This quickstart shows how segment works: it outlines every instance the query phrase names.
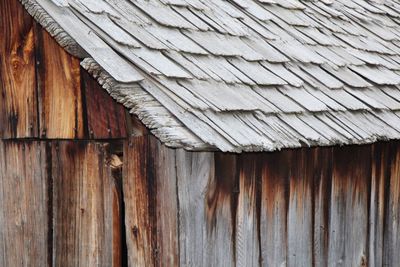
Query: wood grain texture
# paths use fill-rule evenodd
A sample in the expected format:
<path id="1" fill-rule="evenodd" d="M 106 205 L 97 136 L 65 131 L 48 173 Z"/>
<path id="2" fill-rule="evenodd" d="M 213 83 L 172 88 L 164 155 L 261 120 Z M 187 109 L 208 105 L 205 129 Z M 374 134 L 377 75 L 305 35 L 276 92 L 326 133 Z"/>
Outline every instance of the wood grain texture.
<path id="1" fill-rule="evenodd" d="M 80 61 L 70 55 L 43 29 L 37 25 L 36 30 L 37 55 L 36 55 L 38 74 L 38 93 L 39 105 L 40 127 L 40 136 L 45 138 L 66 139 L 81 138 L 85 137 L 82 92 L 80 72 Z"/>
<path id="2" fill-rule="evenodd" d="M 312 245 L 313 241 L 312 228 L 312 219 L 313 215 L 312 204 L 312 191 L 313 173 L 315 170 L 316 162 L 316 150 L 314 149 L 309 150 L 302 149 L 291 151 L 291 157 L 289 183 L 288 215 L 287 219 L 288 241 L 288 266 L 312 266 Z"/>
<path id="3" fill-rule="evenodd" d="M 327 266 L 329 237 L 329 226 L 330 206 L 331 182 L 332 172 L 333 148 L 317 148 L 315 152 L 317 163 L 314 167 L 313 180 L 313 247 L 313 262 L 315 266 Z"/>
<path id="4" fill-rule="evenodd" d="M 235 216 L 234 193 L 236 186 L 236 156 L 232 155 L 225 155 L 221 153 L 210 153 L 202 152 L 196 153 L 177 150 L 177 182 L 179 203 L 180 249 L 180 264 L 183 266 L 234 266 L 235 259 L 234 256 L 234 236 Z M 218 169 L 214 168 L 218 165 Z"/>
<path id="5" fill-rule="evenodd" d="M 372 267 L 383 265 L 384 234 L 385 210 L 385 195 L 387 194 L 385 191 L 390 178 L 390 161 L 391 156 L 389 146 L 385 144 L 380 145 L 373 145 L 372 150 L 371 182 L 370 208 L 369 211 L 369 229 L 368 252 L 368 265 Z"/>
<path id="6" fill-rule="evenodd" d="M 154 266 L 155 262 L 154 252 L 153 250 L 156 246 L 154 238 L 155 234 L 155 217 L 154 202 L 155 192 L 150 190 L 153 190 L 154 181 L 147 171 L 154 171 L 153 162 L 149 162 L 149 140 L 145 137 L 130 138 L 129 142 L 125 142 L 124 147 L 123 184 L 123 190 L 125 206 L 125 219 L 126 235 L 128 254 L 128 260 L 129 266 Z"/>
<path id="7" fill-rule="evenodd" d="M 126 234 L 128 249 L 128 256 L 129 266 L 149 266 L 153 265 L 162 266 L 179 266 L 178 219 L 178 210 L 176 186 L 176 177 L 175 150 L 169 149 L 159 143 L 154 137 L 149 136 L 133 137 L 125 144 L 124 155 L 124 177 L 123 185 L 125 204 Z"/>
<path id="8" fill-rule="evenodd" d="M 48 188 L 46 168 L 46 150 L 44 142 L 12 142 L 0 140 L 0 266 L 50 266 L 51 258 L 48 249 L 48 235 L 49 231 L 48 224 Z"/>
<path id="9" fill-rule="evenodd" d="M 260 251 L 259 228 L 259 210 L 260 190 L 259 186 L 261 183 L 261 163 L 261 158 L 256 154 L 251 154 L 247 155 L 241 155 L 238 157 L 239 173 L 239 191 L 237 203 L 236 222 L 236 237 L 235 246 L 236 250 L 235 254 L 236 258 L 236 266 L 259 266 L 260 262 Z"/>
<path id="10" fill-rule="evenodd" d="M 192 153 L 182 150 L 177 150 L 176 160 L 179 208 L 179 223 L 180 263 L 184 266 L 202 266 L 206 265 L 208 258 L 207 250 L 209 246 L 207 243 L 207 234 L 205 222 L 206 220 L 205 198 L 207 191 L 207 186 L 210 179 L 213 175 L 214 167 L 214 160 L 213 153 Z M 197 243 L 190 240 L 199 240 Z"/>
<path id="11" fill-rule="evenodd" d="M 153 137 L 149 137 L 152 143 L 151 150 L 154 151 L 155 172 L 156 190 L 156 207 L 157 229 L 157 266 L 179 266 L 178 216 L 177 178 L 176 171 L 176 151 L 166 147 Z"/>
<path id="12" fill-rule="evenodd" d="M 367 266 L 367 260 L 368 215 L 369 186 L 371 174 L 371 146 L 361 146 L 359 147 L 347 147 L 335 149 L 333 153 L 333 164 L 332 185 L 330 205 L 329 238 L 329 242 L 328 265 L 355 266 Z"/>
<path id="13" fill-rule="evenodd" d="M 400 148 L 399 144 L 391 146 L 391 153 L 390 160 L 393 160 L 389 166 L 390 172 L 390 177 L 388 182 L 387 180 L 385 195 L 386 193 L 385 213 L 384 220 L 384 233 L 383 262 L 383 266 L 395 266 L 399 264 L 400 260 L 400 241 L 399 237 L 400 233 L 400 167 Z"/>
<path id="14" fill-rule="evenodd" d="M 35 41 L 33 19 L 26 12 L 22 6 L 18 1 L 5 0 L 0 2 L 0 103 L 0 138 L 17 138 L 38 137 L 38 125 L 36 91 L 35 50 Z"/>
<path id="15" fill-rule="evenodd" d="M 262 187 L 260 224 L 261 254 L 262 257 L 261 266 L 287 266 L 287 213 L 289 189 L 289 177 L 290 155 L 290 151 L 283 151 L 278 154 L 266 154 L 263 159 L 262 164 Z"/>
<path id="16" fill-rule="evenodd" d="M 81 70 L 81 77 L 85 96 L 87 117 L 87 125 L 90 138 L 101 139 L 123 138 L 127 137 L 127 119 L 130 119 L 130 115 L 125 113 L 125 107 L 118 103 L 99 85 L 97 81 L 88 74 L 85 70 Z"/>
<path id="17" fill-rule="evenodd" d="M 107 154 L 103 145 L 90 142 L 74 142 L 62 141 L 53 143 L 51 148 L 52 162 L 53 208 L 53 258 L 55 266 L 119 266 L 122 246 L 120 242 L 121 238 L 120 225 L 114 222 L 121 219 L 118 210 L 120 200 L 116 195 L 111 169 L 107 165 Z"/>

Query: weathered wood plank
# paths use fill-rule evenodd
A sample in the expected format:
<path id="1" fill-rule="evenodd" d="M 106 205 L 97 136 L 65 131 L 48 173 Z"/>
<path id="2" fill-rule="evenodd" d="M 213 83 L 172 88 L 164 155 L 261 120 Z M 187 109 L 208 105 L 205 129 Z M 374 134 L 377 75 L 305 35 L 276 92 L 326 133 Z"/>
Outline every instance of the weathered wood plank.
<path id="1" fill-rule="evenodd" d="M 63 139 L 81 138 L 85 137 L 82 93 L 80 73 L 80 61 L 70 55 L 60 46 L 56 42 L 44 29 L 37 25 L 36 30 L 36 55 L 38 74 L 38 93 L 39 105 L 40 127 L 40 137 Z"/>
<path id="2" fill-rule="evenodd" d="M 219 153 L 193 152 L 187 152 L 183 150 L 178 150 L 176 163 L 177 169 L 177 177 L 179 204 L 180 248 L 180 264 L 183 266 L 234 266 L 234 249 L 235 205 L 235 198 L 234 193 L 236 186 L 236 156 Z"/>
<path id="3" fill-rule="evenodd" d="M 149 172 L 154 170 L 154 163 L 149 160 L 149 139 L 145 136 L 132 138 L 124 144 L 123 186 L 123 191 L 125 206 L 125 217 L 126 235 L 128 254 L 128 262 L 129 266 L 154 266 L 155 263 L 154 250 L 156 246 L 154 238 L 155 234 L 155 215 L 154 200 L 155 194 L 154 181 Z"/>
<path id="4" fill-rule="evenodd" d="M 37 104 L 36 97 L 36 82 L 35 59 L 35 40 L 33 24 L 33 20 L 25 11 L 21 4 L 17 1 L 7 0 L 0 1 L 0 104 L 0 138 L 15 138 L 38 137 L 38 131 Z"/>
<path id="5" fill-rule="evenodd" d="M 87 123 L 90 137 L 96 139 L 119 138 L 127 137 L 127 119 L 130 119 L 130 115 L 125 113 L 125 109 L 122 104 L 117 103 L 98 83 L 98 82 L 89 75 L 86 70 L 81 70 L 81 77 L 85 96 L 87 115 Z"/>
<path id="6" fill-rule="evenodd" d="M 400 233 L 400 167 L 400 144 L 393 144 L 391 148 L 390 158 L 392 161 L 389 167 L 390 172 L 389 181 L 387 181 L 385 193 L 386 195 L 384 226 L 384 234 L 383 241 L 384 239 L 383 256 L 383 266 L 398 266 L 400 259 L 400 241 L 399 237 Z"/>
<path id="7" fill-rule="evenodd" d="M 287 220 L 288 234 L 288 266 L 312 266 L 312 222 L 313 213 L 312 208 L 312 201 L 311 197 L 312 191 L 313 174 L 315 166 L 316 154 L 316 150 L 314 149 L 309 150 L 305 149 L 291 151 L 291 161 L 290 168 L 288 210 Z"/>
<path id="8" fill-rule="evenodd" d="M 178 216 L 178 208 L 177 183 L 176 166 L 175 162 L 176 158 L 176 151 L 163 145 L 153 137 L 149 137 L 152 143 L 151 147 L 155 164 L 156 199 L 157 236 L 157 266 L 179 266 Z"/>
<path id="9" fill-rule="evenodd" d="M 214 160 L 213 153 L 191 153 L 181 149 L 177 151 L 176 159 L 179 209 L 180 262 L 182 266 L 205 266 L 208 260 L 207 253 L 207 239 L 206 224 L 206 202 L 207 186 L 210 179 L 214 174 Z M 196 243 L 191 240 L 198 240 Z"/>
<path id="10" fill-rule="evenodd" d="M 385 210 L 385 194 L 386 196 L 385 187 L 389 180 L 390 174 L 389 163 L 391 162 L 388 145 L 384 144 L 376 144 L 372 146 L 372 155 L 371 178 L 371 193 L 370 198 L 369 221 L 368 265 L 372 267 L 383 265 L 384 232 Z"/>
<path id="11" fill-rule="evenodd" d="M 118 257 L 121 253 L 122 246 L 117 240 L 121 240 L 120 225 L 115 223 L 115 219 L 120 221 L 119 214 L 114 208 L 119 207 L 119 199 L 116 195 L 111 169 L 107 166 L 107 154 L 103 145 L 87 142 L 65 142 L 53 142 L 52 147 L 52 158 L 53 212 L 53 258 L 55 266 L 118 266 L 119 262 Z"/>
<path id="12" fill-rule="evenodd" d="M 260 227 L 261 249 L 262 261 L 261 266 L 287 266 L 287 215 L 289 188 L 289 177 L 290 155 L 290 151 L 283 151 L 278 154 L 274 153 L 264 155 L 262 163 L 262 187 L 261 206 Z"/>
<path id="13" fill-rule="evenodd" d="M 330 196 L 331 192 L 332 162 L 332 148 L 318 148 L 316 151 L 316 162 L 313 177 L 314 178 L 313 185 L 313 206 L 314 217 L 313 228 L 313 265 L 322 267 L 327 266 L 329 237 Z"/>
<path id="14" fill-rule="evenodd" d="M 259 266 L 260 260 L 259 225 L 259 202 L 261 195 L 261 189 L 259 195 L 259 185 L 261 182 L 260 158 L 258 154 L 250 154 L 248 155 L 241 155 L 238 157 L 239 173 L 239 191 L 236 218 L 236 254 L 236 266 Z"/>
<path id="15" fill-rule="evenodd" d="M 133 137 L 125 144 L 124 155 L 124 172 L 123 185 L 125 204 L 126 230 L 128 249 L 128 254 L 129 266 L 148 266 L 152 265 L 163 266 L 179 266 L 178 219 L 178 212 L 175 155 L 175 151 L 164 146 L 152 136 Z"/>
<path id="16" fill-rule="evenodd" d="M 354 146 L 352 147 L 335 148 L 333 154 L 333 166 L 332 185 L 330 205 L 329 238 L 328 266 L 366 266 L 367 262 L 368 214 L 369 189 L 371 176 L 371 146 Z"/>
<path id="17" fill-rule="evenodd" d="M 46 149 L 44 143 L 36 142 L 9 142 L 0 140 L 0 266 L 50 266 L 51 260 L 48 249 L 48 236 L 49 232 L 48 223 L 48 188 L 46 168 Z"/>

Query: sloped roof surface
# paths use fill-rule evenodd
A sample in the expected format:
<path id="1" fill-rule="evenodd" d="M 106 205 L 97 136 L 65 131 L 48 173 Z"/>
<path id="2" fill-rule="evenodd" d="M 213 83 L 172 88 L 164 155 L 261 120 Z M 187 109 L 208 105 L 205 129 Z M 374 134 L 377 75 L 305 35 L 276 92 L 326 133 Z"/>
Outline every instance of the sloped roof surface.
<path id="1" fill-rule="evenodd" d="M 86 0 L 21 0 L 27 9 L 67 50 L 83 59 L 82 64 L 103 86 L 115 98 L 129 108 L 167 145 L 195 150 L 212 149 L 235 152 L 248 151 L 270 151 L 301 146 L 369 143 L 374 141 L 400 138 L 400 1 L 326 0 L 320 1 L 272 0 Z"/>

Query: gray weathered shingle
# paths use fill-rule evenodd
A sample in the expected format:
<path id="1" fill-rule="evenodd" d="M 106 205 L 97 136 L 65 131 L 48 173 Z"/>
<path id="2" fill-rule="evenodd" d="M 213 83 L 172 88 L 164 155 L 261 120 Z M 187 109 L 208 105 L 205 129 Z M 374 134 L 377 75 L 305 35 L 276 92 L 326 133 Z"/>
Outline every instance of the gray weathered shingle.
<path id="1" fill-rule="evenodd" d="M 395 1 L 375 1 L 237 0 L 49 0 L 21 0 L 29 12 L 70 52 L 83 59 L 82 64 L 112 96 L 136 114 L 153 133 L 169 146 L 197 150 L 217 149 L 234 152 L 249 151 L 267 151 L 309 145 L 361 144 L 383 140 L 400 138 L 400 5 Z"/>

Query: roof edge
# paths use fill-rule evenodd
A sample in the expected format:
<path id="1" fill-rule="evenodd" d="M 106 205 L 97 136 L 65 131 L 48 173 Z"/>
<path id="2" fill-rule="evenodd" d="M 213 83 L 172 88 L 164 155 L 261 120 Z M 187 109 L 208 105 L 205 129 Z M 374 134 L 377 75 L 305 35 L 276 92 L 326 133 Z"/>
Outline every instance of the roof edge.
<path id="1" fill-rule="evenodd" d="M 111 96 L 115 100 L 129 110 L 130 113 L 136 115 L 140 120 L 150 131 L 154 135 L 164 144 L 169 147 L 176 148 L 182 148 L 189 151 L 216 151 L 216 148 L 208 145 L 203 142 L 187 129 L 154 98 L 150 95 L 146 93 L 139 83 L 122 84 L 117 81 L 109 74 L 92 58 L 85 58 L 80 64 Z M 149 109 L 149 105 L 153 106 L 154 110 Z M 160 121 L 159 118 L 169 122 Z"/>
<path id="2" fill-rule="evenodd" d="M 37 22 L 55 39 L 60 46 L 61 46 L 70 54 L 81 59 L 87 57 L 88 55 L 72 37 L 67 33 L 64 30 L 35 0 L 19 0 L 24 7 L 27 11 L 35 20 Z"/>

